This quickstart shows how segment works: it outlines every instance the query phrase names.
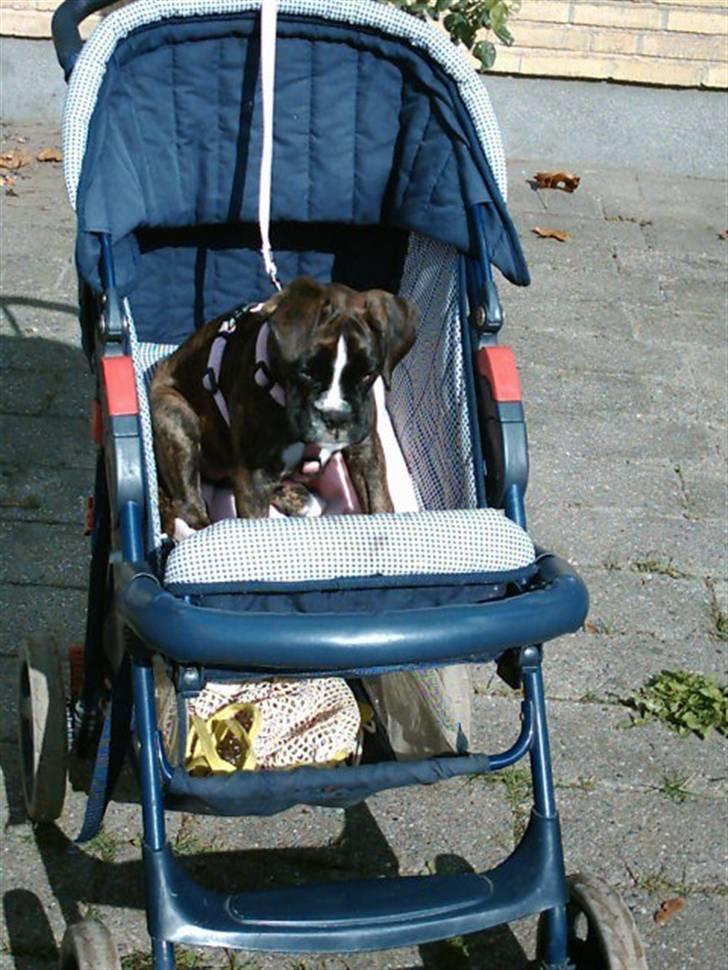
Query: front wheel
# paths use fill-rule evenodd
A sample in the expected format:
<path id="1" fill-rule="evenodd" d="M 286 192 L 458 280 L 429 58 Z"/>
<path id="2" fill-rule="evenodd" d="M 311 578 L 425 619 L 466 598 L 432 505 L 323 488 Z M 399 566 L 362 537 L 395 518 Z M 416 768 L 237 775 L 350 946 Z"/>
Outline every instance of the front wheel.
<path id="1" fill-rule="evenodd" d="M 568 949 L 567 955 L 569 964 L 576 970 L 648 970 L 643 946 L 632 915 L 619 894 L 604 881 L 590 874 L 580 873 L 567 877 L 569 895 L 566 910 Z M 546 921 L 542 913 L 538 927 L 538 957 L 543 968 L 549 966 L 544 962 Z"/>

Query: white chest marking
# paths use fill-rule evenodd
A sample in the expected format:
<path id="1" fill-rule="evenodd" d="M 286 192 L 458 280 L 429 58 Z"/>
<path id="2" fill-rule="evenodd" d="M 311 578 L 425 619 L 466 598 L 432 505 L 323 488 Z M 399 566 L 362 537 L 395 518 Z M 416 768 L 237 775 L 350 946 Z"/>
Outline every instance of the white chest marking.
<path id="1" fill-rule="evenodd" d="M 338 340 L 331 383 L 327 390 L 315 400 L 316 409 L 324 412 L 348 410 L 349 406 L 343 397 L 341 385 L 341 377 L 348 360 L 346 342 L 343 334 Z"/>

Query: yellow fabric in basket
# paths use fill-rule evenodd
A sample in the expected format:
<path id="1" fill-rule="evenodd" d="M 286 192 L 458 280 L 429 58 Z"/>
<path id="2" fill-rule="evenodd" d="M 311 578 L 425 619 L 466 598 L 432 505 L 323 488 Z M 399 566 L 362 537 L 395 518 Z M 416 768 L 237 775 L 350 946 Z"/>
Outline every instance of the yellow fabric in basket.
<path id="1" fill-rule="evenodd" d="M 191 713 L 185 755 L 185 768 L 191 772 L 208 771 L 214 773 L 229 773 L 241 770 L 252 770 L 257 766 L 252 744 L 260 728 L 261 716 L 259 709 L 252 703 L 233 703 L 217 711 L 206 720 Z M 232 741 L 236 742 L 240 749 L 233 762 L 222 757 L 217 751 L 221 745 Z M 252 726 L 247 730 L 235 716 L 242 713 L 246 714 Z"/>

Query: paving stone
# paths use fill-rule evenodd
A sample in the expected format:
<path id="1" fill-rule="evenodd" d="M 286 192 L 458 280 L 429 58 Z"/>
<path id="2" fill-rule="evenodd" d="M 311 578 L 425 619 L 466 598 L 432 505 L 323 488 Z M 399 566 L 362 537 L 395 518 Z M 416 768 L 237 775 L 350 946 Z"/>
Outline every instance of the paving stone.
<path id="1" fill-rule="evenodd" d="M 628 698 L 663 669 L 684 669 L 715 677 L 719 683 L 723 681 L 728 663 L 726 643 L 708 635 L 687 639 L 664 639 L 644 634 L 603 634 L 580 631 L 546 645 L 544 675 L 548 696 L 580 701 L 586 698 L 607 699 Z M 599 620 L 589 620 L 598 628 Z"/>
<path id="2" fill-rule="evenodd" d="M 86 382 L 78 372 L 67 370 L 36 370 L 31 373 L 24 369 L 5 369 L 0 387 L 0 411 L 10 414 L 23 415 L 33 415 L 50 414 L 61 417 L 87 417 L 89 409 L 89 400 L 94 386 L 90 376 Z"/>
<path id="3" fill-rule="evenodd" d="M 0 519 L 22 521 L 39 521 L 73 525 L 81 531 L 84 527 L 84 511 L 87 496 L 93 491 L 93 473 L 86 469 L 69 469 L 47 468 L 33 469 L 15 466 L 0 466 Z"/>
<path id="4" fill-rule="evenodd" d="M 57 638 L 60 642 L 69 644 L 83 641 L 86 601 L 86 589 L 57 588 L 28 585 L 14 585 L 2 583 L 0 587 L 0 612 L 3 617 L 3 635 L 0 639 L 0 654 L 15 655 L 17 644 L 21 639 L 46 633 Z"/>
<path id="5" fill-rule="evenodd" d="M 691 895 L 725 887 L 726 863 L 725 825 L 711 800 L 697 798 L 678 803 L 664 796 L 632 792 L 608 792 L 599 788 L 591 791 L 560 790 L 558 800 L 564 840 L 567 871 L 587 870 L 597 873 L 615 886 L 628 887 L 637 880 L 637 884 L 664 881 L 665 887 L 656 896 Z M 629 811 L 624 811 L 629 801 Z"/>
<path id="6" fill-rule="evenodd" d="M 60 524 L 48 525 L 30 522 L 14 522 L 0 521 L 0 537 L 5 553 L 0 564 L 0 583 L 10 583 L 22 586 L 46 586 L 84 589 L 87 581 L 87 550 L 88 540 L 84 539 L 79 529 Z"/>
<path id="7" fill-rule="evenodd" d="M 88 420 L 80 417 L 65 418 L 21 416 L 0 414 L 0 436 L 4 440 L 13 442 L 14 446 L 3 454 L 4 463 L 22 464 L 31 468 L 48 467 L 95 468 L 95 449 L 89 441 Z"/>
<path id="8" fill-rule="evenodd" d="M 642 508 L 647 495 L 652 511 L 668 515 L 681 514 L 700 519 L 698 499 L 684 493 L 680 478 L 670 462 L 647 463 L 615 458 L 609 464 L 597 458 L 577 457 L 557 463 L 551 461 L 548 454 L 536 453 L 531 456 L 527 508 L 530 514 L 537 510 L 539 516 L 546 516 L 553 512 L 555 495 L 567 507 L 584 510 L 585 515 L 592 508 L 606 508 L 619 510 Z M 711 511 L 717 506 L 712 502 L 704 508 Z M 713 482 L 712 476 L 706 481 Z"/>
<path id="9" fill-rule="evenodd" d="M 73 345 L 49 340 L 37 335 L 25 336 L 0 332 L 0 372 L 10 369 L 37 372 L 37 371 L 58 373 L 65 371 L 82 385 L 88 372 L 88 363 L 79 346 L 79 341 L 75 339 Z M 76 312 L 72 306 L 63 305 L 68 313 Z M 37 331 L 41 322 L 36 317 L 33 324 Z"/>
<path id="10" fill-rule="evenodd" d="M 676 464 L 686 460 L 698 461 L 715 452 L 723 438 L 723 429 L 717 424 L 706 424 L 680 416 L 635 412 L 630 419 L 623 415 L 618 421 L 611 416 L 595 413 L 564 425 L 563 419 L 556 422 L 537 410 L 529 410 L 528 427 L 532 450 L 543 449 L 545 454 L 562 455 L 567 458 L 597 455 L 607 462 L 615 458 L 629 458 L 635 461 L 654 460 L 662 461 L 667 460 Z"/>
<path id="11" fill-rule="evenodd" d="M 600 566 L 606 563 L 624 564 L 648 560 L 674 563 L 679 570 L 693 576 L 724 578 L 727 574 L 725 522 L 719 520 L 690 520 L 680 516 L 672 517 L 655 515 L 648 507 L 641 515 L 639 510 L 626 509 L 622 513 L 607 509 L 594 509 L 585 514 L 579 509 L 562 508 L 555 512 L 538 507 L 530 515 L 530 526 L 540 545 L 560 554 L 576 549 L 575 561 L 583 565 Z"/>
<path id="12" fill-rule="evenodd" d="M 661 640 L 679 639 L 688 645 L 707 636 L 710 626 L 710 592 L 702 578 L 664 575 L 664 571 L 678 568 L 669 560 L 650 557 L 624 563 L 622 567 L 601 571 L 584 570 L 582 575 L 591 592 L 590 616 L 605 632 L 613 634 L 651 635 Z M 629 613 L 625 613 L 625 603 L 630 603 Z"/>

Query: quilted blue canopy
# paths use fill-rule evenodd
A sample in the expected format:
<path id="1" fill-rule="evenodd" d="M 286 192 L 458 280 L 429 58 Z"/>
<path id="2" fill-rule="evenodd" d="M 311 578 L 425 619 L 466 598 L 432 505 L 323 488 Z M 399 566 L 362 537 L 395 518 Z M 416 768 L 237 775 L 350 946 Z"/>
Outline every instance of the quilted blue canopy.
<path id="1" fill-rule="evenodd" d="M 257 200 L 261 129 L 258 18 L 251 14 L 168 20 L 136 29 L 118 44 L 109 62 L 90 123 L 77 200 L 78 229 L 77 260 L 81 276 L 99 290 L 99 233 L 111 234 L 118 289 L 132 299 L 141 340 L 181 340 L 190 329 L 190 306 L 197 323 L 246 299 L 259 299 L 271 293 L 257 254 Z M 513 283 L 528 283 L 528 275 L 516 235 L 455 83 L 413 46 L 370 30 L 315 19 L 282 16 L 278 25 L 272 211 L 274 248 L 283 280 L 304 271 L 320 278 L 343 278 L 352 285 L 394 285 L 408 232 L 418 232 L 456 246 L 461 252 L 477 253 L 467 212 L 474 204 L 484 204 L 490 258 Z"/>

